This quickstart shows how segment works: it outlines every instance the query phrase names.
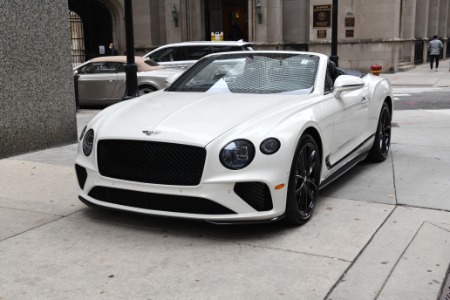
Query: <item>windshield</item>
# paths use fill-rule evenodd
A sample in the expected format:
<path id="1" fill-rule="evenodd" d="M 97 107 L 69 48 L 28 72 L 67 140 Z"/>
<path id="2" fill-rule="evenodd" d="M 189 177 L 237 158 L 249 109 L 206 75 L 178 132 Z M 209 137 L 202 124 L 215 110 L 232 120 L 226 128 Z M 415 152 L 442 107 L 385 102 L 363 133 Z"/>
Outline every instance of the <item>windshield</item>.
<path id="1" fill-rule="evenodd" d="M 311 92 L 314 85 L 319 60 L 318 56 L 306 54 L 280 53 L 241 53 L 235 54 L 227 54 L 209 57 L 203 60 L 187 71 L 168 89 L 171 91 L 185 91 L 215 93 L 244 93 L 267 94 L 277 93 L 290 94 L 298 94 Z"/>

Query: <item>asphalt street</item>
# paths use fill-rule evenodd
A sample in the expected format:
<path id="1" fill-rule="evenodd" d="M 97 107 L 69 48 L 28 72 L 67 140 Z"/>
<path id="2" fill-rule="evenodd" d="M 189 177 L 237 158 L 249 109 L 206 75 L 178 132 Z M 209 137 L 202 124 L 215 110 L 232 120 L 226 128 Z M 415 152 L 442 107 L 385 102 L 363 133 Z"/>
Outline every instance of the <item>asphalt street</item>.
<path id="1" fill-rule="evenodd" d="M 406 88 L 394 88 L 394 96 L 399 99 L 395 102 L 395 110 L 406 110 L 429 109 L 450 109 L 450 88 L 420 88 L 408 87 Z"/>
<path id="2" fill-rule="evenodd" d="M 0 299 L 307 299 L 358 300 L 371 299 L 443 299 L 450 294 L 448 276 L 450 261 L 450 151 L 450 108 L 424 109 L 415 104 L 409 109 L 399 108 L 394 112 L 391 153 L 386 161 L 380 164 L 362 163 L 321 191 L 314 217 L 304 226 L 292 228 L 279 223 L 254 225 L 220 226 L 199 222 L 151 217 L 120 212 L 88 208 L 77 199 L 77 184 L 73 163 L 77 148 L 76 144 L 15 156 L 0 161 Z M 430 74 L 424 65 L 408 72 L 382 75 L 390 78 L 399 101 L 440 101 L 441 94 L 450 88 L 450 73 Z M 82 109 L 76 114 L 79 132 L 99 110 Z"/>

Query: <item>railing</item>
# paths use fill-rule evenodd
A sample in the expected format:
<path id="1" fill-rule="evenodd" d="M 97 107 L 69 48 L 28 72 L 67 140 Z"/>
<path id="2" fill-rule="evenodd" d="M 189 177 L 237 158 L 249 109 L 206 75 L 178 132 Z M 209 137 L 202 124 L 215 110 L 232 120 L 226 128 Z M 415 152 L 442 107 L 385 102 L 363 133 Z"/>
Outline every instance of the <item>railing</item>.
<path id="1" fill-rule="evenodd" d="M 83 23 L 79 15 L 72 11 L 70 11 L 70 19 L 71 33 L 72 55 L 72 66 L 74 67 L 82 63 L 86 60 L 85 47 L 84 34 L 83 27 Z"/>

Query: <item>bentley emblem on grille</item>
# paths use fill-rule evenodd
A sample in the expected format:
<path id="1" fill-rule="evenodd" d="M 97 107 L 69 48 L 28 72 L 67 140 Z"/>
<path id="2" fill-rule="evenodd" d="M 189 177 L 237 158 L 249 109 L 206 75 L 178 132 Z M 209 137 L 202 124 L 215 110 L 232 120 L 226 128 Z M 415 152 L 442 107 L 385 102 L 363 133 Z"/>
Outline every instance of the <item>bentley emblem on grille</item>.
<path id="1" fill-rule="evenodd" d="M 153 131 L 143 130 L 145 131 L 141 131 L 148 136 L 153 135 L 159 133 L 157 131 Z"/>

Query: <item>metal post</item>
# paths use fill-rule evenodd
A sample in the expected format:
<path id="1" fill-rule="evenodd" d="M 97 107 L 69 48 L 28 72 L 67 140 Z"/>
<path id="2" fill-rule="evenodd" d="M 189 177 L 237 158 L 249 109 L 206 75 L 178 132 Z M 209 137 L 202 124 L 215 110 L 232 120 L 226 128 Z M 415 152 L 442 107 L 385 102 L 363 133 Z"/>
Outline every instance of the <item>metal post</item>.
<path id="1" fill-rule="evenodd" d="M 126 93 L 122 100 L 130 99 L 138 96 L 137 77 L 137 66 L 135 63 L 134 38 L 133 31 L 133 26 L 132 5 L 131 0 L 124 0 L 125 8 L 125 17 L 126 37 L 127 63 L 124 68 L 126 75 Z"/>
<path id="2" fill-rule="evenodd" d="M 336 66 L 338 66 L 338 62 L 339 58 L 337 54 L 337 46 L 338 26 L 338 0 L 333 0 L 332 5 L 332 38 L 331 53 L 330 60 L 334 62 L 335 62 Z"/>

